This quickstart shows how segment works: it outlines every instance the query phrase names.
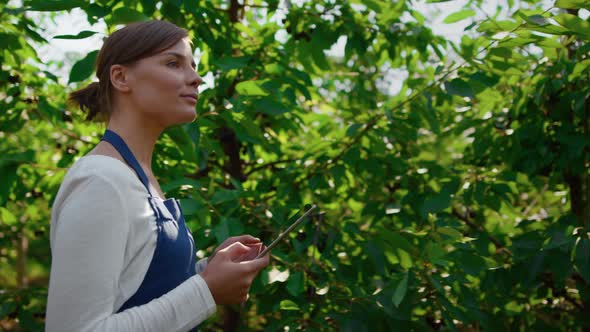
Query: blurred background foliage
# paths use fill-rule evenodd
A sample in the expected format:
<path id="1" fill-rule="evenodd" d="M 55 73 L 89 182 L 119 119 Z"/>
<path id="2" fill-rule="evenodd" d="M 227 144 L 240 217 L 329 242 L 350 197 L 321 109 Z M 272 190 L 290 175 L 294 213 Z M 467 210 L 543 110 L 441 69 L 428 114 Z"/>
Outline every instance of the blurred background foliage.
<path id="1" fill-rule="evenodd" d="M 189 30 L 200 55 L 199 74 L 213 76 L 215 84 L 201 93 L 196 122 L 168 129 L 157 144 L 154 170 L 167 194 L 181 199 L 201 257 L 208 254 L 226 237 L 248 232 L 268 242 L 308 204 L 315 203 L 321 208 L 303 228 L 274 250 L 272 264 L 254 283 L 250 300 L 244 306 L 222 308 L 202 325 L 202 330 L 485 331 L 590 331 L 590 74 L 589 0 L 506 1 L 507 17 L 498 15 L 475 19 L 484 1 L 473 0 L 445 17 L 444 23 L 471 20 L 459 42 L 451 42 L 430 29 L 412 1 L 344 0 L 275 1 L 131 0 L 26 0 L 18 6 L 1 0 L 0 13 L 0 328 L 9 331 L 39 331 L 43 326 L 50 263 L 49 236 L 50 207 L 68 166 L 98 143 L 105 125 L 85 122 L 83 113 L 66 104 L 67 93 L 92 81 L 96 50 L 76 60 L 67 83 L 50 71 L 35 49 L 48 43 L 32 13 L 53 16 L 79 7 L 89 23 L 104 22 L 107 31 L 76 31 L 55 38 L 84 39 L 97 33 L 108 34 L 127 22 L 163 18 Z M 392 71 L 406 73 L 398 91 L 391 92 Z M 341 57 L 326 52 L 338 41 L 346 43 Z"/>

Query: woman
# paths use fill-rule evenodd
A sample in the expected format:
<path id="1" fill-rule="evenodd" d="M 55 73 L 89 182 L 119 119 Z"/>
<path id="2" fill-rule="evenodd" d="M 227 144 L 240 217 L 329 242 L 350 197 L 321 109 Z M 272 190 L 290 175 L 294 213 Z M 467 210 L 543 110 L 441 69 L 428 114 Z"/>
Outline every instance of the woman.
<path id="1" fill-rule="evenodd" d="M 112 34 L 105 42 L 97 58 L 97 76 L 99 81 L 71 94 L 70 99 L 87 111 L 89 119 L 97 117 L 107 120 L 107 129 L 100 143 L 86 155 L 75 162 L 64 178 L 52 207 L 50 240 L 52 257 L 46 320 L 46 331 L 186 331 L 192 329 L 216 311 L 216 304 L 240 303 L 247 299 L 249 288 L 254 278 L 269 262 L 269 257 L 255 258 L 264 247 L 257 238 L 247 235 L 229 238 L 216 249 L 212 257 L 196 262 L 194 240 L 186 226 L 179 200 L 165 197 L 151 169 L 153 149 L 157 139 L 166 127 L 194 121 L 197 89 L 202 80 L 196 72 L 187 31 L 165 21 L 149 21 L 130 25 Z"/>

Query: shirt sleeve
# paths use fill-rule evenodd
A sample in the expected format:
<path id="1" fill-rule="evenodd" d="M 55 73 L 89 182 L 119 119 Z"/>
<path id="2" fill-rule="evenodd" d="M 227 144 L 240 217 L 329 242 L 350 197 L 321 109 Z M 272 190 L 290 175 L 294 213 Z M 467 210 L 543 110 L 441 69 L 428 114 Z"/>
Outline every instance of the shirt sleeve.
<path id="1" fill-rule="evenodd" d="M 52 241 L 52 258 L 46 316 L 46 331 L 183 331 L 190 330 L 215 312 L 216 306 L 207 284 L 200 275 L 193 276 L 168 293 L 146 304 L 128 309 L 116 314 L 115 300 L 119 290 L 119 278 L 124 266 L 124 255 L 129 232 L 125 198 L 109 178 L 95 174 L 77 182 L 57 213 L 52 227 L 56 227 Z"/>

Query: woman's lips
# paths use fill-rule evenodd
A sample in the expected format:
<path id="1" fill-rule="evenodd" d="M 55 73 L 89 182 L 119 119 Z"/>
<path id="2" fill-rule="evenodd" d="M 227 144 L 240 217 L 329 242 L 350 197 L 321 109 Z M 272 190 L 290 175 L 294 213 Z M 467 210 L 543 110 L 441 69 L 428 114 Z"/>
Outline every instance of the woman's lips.
<path id="1" fill-rule="evenodd" d="M 198 99 L 197 95 L 182 95 L 181 97 L 186 100 L 192 103 L 196 104 Z"/>

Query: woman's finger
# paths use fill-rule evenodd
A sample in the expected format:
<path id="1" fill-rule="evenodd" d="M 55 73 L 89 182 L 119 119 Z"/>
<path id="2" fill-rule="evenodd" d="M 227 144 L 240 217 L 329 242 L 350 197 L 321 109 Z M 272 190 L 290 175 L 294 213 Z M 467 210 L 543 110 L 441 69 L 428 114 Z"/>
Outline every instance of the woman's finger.
<path id="1" fill-rule="evenodd" d="M 261 240 L 260 239 L 248 234 L 244 234 L 246 235 L 242 235 L 231 238 L 234 239 L 238 242 L 240 242 L 244 244 L 257 243 L 261 242 Z"/>

